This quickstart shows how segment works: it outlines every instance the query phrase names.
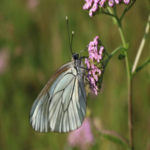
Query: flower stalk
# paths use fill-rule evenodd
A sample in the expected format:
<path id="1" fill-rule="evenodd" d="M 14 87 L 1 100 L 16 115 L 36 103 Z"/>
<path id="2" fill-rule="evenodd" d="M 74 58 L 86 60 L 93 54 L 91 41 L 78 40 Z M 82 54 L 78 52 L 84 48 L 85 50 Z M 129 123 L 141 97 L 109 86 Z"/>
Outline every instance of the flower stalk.
<path id="1" fill-rule="evenodd" d="M 150 63 L 150 58 L 146 60 L 143 64 L 136 68 L 137 69 L 133 72 L 132 77 L 138 72 L 141 70 Z"/>
<path id="2" fill-rule="evenodd" d="M 123 46 L 119 46 L 121 47 L 118 47 L 111 52 L 108 56 L 108 58 L 104 61 L 103 65 L 104 63 L 104 68 L 105 68 L 109 61 L 114 55 L 122 50 L 126 50 Z"/>
<path id="3" fill-rule="evenodd" d="M 145 30 L 145 32 L 140 44 L 139 48 L 137 52 L 137 55 L 136 55 L 132 70 L 132 73 L 133 75 L 137 67 L 139 60 L 144 48 L 147 36 L 149 32 L 150 26 L 150 15 L 149 13 L 147 24 Z"/>
<path id="4" fill-rule="evenodd" d="M 128 53 L 127 54 L 128 45 L 125 39 L 125 36 L 124 35 L 122 26 L 121 21 L 118 17 L 113 17 L 113 19 L 117 25 L 118 26 L 118 30 L 120 35 L 123 46 L 126 50 L 124 51 L 125 59 L 126 68 L 127 74 L 128 92 L 128 120 L 129 136 L 129 142 L 131 149 L 132 150 L 134 150 L 133 135 L 133 112 L 132 97 L 132 81 L 130 68 L 129 64 Z M 109 7 L 108 9 L 111 14 L 113 14 L 114 13 Z M 116 13 L 115 15 L 117 16 Z"/>
<path id="5" fill-rule="evenodd" d="M 128 120 L 129 136 L 129 142 L 131 149 L 132 150 L 134 150 L 133 135 L 133 112 L 132 97 L 132 81 L 130 69 L 128 55 L 127 51 L 124 51 L 125 59 L 125 60 L 127 75 L 128 91 Z M 120 21 L 119 23 L 116 19 L 118 27 L 122 42 L 123 45 L 126 50 L 127 48 L 127 42 L 126 42 L 122 27 L 120 23 Z"/>
<path id="6" fill-rule="evenodd" d="M 127 12 L 128 12 L 130 8 L 133 8 L 131 7 L 135 4 L 136 0 L 132 0 L 130 5 L 124 9 L 124 10 L 120 18 L 121 22 L 122 20 Z"/>

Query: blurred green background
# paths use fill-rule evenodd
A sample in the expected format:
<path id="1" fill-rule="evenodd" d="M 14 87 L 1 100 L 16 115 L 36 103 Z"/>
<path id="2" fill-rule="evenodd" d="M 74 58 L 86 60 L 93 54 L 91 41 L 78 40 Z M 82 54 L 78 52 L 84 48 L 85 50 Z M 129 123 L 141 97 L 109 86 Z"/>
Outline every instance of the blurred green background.
<path id="1" fill-rule="evenodd" d="M 68 38 L 66 28 L 65 16 L 68 15 L 70 22 L 70 29 L 75 30 L 75 35 L 73 43 L 73 50 L 79 52 L 98 34 L 109 53 L 121 43 L 120 38 L 116 26 L 112 24 L 111 18 L 103 15 L 97 15 L 91 19 L 86 11 L 82 10 L 84 1 L 78 0 L 0 0 L 0 150 L 55 150 L 66 149 L 67 141 L 67 134 L 61 134 L 53 133 L 41 134 L 33 131 L 29 123 L 29 115 L 32 104 L 38 94 L 44 85 L 55 71 L 58 68 L 63 64 L 71 60 L 71 56 L 69 49 Z M 99 118 L 104 128 L 116 131 L 128 138 L 127 107 L 127 95 L 126 72 L 124 62 L 119 60 L 117 54 L 109 63 L 106 69 L 101 93 L 96 97 L 88 96 L 88 106 L 91 110 L 92 116 Z M 150 150 L 150 64 L 135 76 L 133 89 L 134 117 L 134 124 L 135 146 L 136 150 Z M 150 10 L 150 6 L 147 0 L 137 1 L 133 8 L 127 14 L 124 21 L 124 26 L 126 38 L 130 44 L 129 53 L 129 58 L 132 63 L 144 32 L 148 14 Z M 98 146 L 89 149 L 112 150 L 120 150 L 124 148 L 111 142 L 101 137 L 96 136 L 95 140 Z M 150 36 L 149 34 L 140 62 L 140 65 L 146 58 L 150 57 Z"/>

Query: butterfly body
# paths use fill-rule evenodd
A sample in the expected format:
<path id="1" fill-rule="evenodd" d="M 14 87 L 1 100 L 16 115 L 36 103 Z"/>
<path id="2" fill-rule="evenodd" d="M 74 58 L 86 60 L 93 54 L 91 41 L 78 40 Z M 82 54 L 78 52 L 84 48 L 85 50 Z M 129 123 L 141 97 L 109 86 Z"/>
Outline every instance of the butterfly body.
<path id="1" fill-rule="evenodd" d="M 32 106 L 30 114 L 30 122 L 34 130 L 41 132 L 55 131 L 56 132 L 68 132 L 76 129 L 80 127 L 84 119 L 86 111 L 86 96 L 84 84 L 84 72 L 82 60 L 79 56 L 78 54 L 74 54 L 73 57 L 73 61 L 70 62 L 62 66 L 54 75 L 48 82 L 42 90 Z"/>

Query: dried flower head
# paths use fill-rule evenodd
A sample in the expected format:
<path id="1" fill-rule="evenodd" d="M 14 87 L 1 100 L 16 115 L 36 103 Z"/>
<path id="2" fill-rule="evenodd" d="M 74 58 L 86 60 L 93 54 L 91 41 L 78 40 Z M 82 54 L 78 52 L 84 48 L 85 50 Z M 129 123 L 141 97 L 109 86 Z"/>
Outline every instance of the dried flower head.
<path id="1" fill-rule="evenodd" d="M 85 4 L 83 5 L 83 9 L 86 10 L 90 11 L 89 12 L 89 16 L 91 17 L 100 9 L 98 8 L 103 8 L 108 6 L 109 7 L 115 7 L 113 6 L 118 5 L 122 3 L 123 3 L 127 5 L 132 1 L 130 0 L 85 0 Z"/>
<path id="2" fill-rule="evenodd" d="M 97 95 L 99 90 L 100 85 L 101 87 L 101 82 L 99 82 L 101 77 L 102 77 L 103 69 L 102 61 L 103 59 L 104 47 L 100 45 L 99 37 L 97 36 L 96 36 L 93 41 L 90 42 L 88 46 L 88 49 L 89 57 L 85 59 L 85 63 L 87 67 L 88 71 L 88 75 L 87 75 L 91 90 L 92 90 L 95 95 Z"/>

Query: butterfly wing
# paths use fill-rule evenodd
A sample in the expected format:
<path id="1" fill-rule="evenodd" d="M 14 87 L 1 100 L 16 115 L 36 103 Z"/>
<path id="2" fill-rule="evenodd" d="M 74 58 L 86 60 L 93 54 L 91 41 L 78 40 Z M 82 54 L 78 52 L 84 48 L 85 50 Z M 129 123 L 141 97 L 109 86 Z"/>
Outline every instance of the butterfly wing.
<path id="1" fill-rule="evenodd" d="M 73 62 L 72 62 L 63 66 L 56 72 L 57 76 L 56 80 L 54 81 L 52 85 L 51 84 L 51 79 L 43 89 L 35 101 L 32 107 L 30 115 L 30 121 L 32 126 L 36 131 L 45 132 L 51 131 L 60 132 L 68 132 L 72 130 L 74 130 L 80 127 L 83 121 L 86 111 L 86 97 L 83 79 L 83 72 L 84 71 L 80 70 L 80 74 L 78 74 L 78 70 L 73 66 Z"/>

